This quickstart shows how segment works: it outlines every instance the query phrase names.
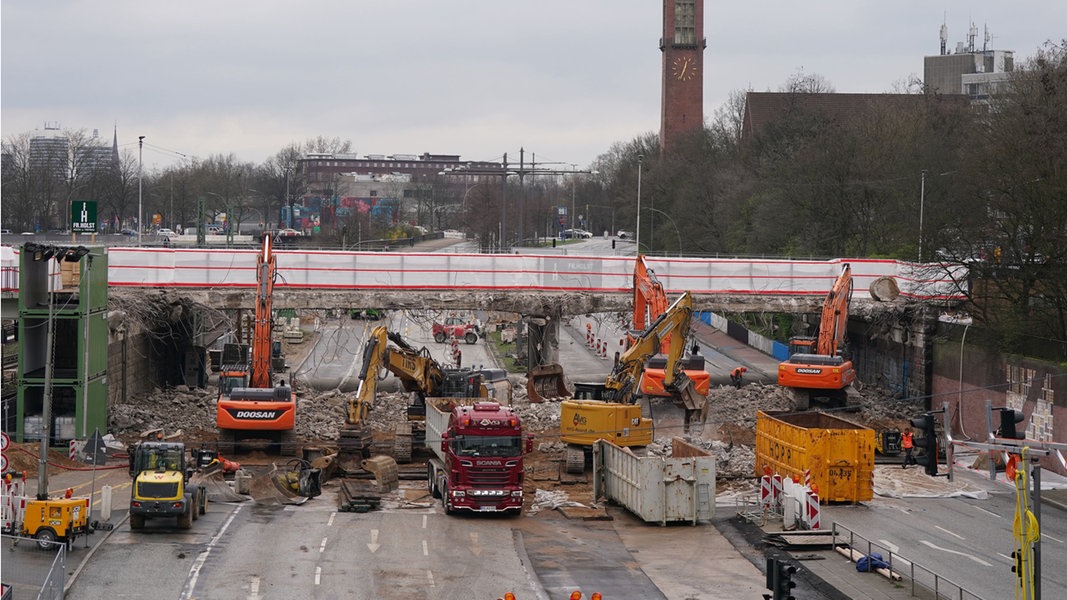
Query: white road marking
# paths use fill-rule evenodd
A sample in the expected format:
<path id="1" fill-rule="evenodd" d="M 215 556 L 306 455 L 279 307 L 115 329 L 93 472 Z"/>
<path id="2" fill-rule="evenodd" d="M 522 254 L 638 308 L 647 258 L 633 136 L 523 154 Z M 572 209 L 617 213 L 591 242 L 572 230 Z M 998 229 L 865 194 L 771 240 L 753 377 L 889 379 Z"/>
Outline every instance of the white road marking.
<path id="1" fill-rule="evenodd" d="M 472 532 L 469 534 L 471 542 L 470 551 L 476 556 L 480 556 L 482 550 L 480 547 L 478 539 L 478 535 L 476 532 Z"/>
<path id="2" fill-rule="evenodd" d="M 935 528 L 940 530 L 961 540 L 965 540 L 965 538 L 964 537 L 957 534 L 944 528 L 939 526 L 935 526 Z"/>
<path id="3" fill-rule="evenodd" d="M 247 600 L 258 600 L 260 596 L 259 595 L 259 588 L 260 578 L 257 576 L 252 576 L 250 583 L 250 593 Z"/>
<path id="4" fill-rule="evenodd" d="M 897 554 L 899 551 L 899 546 L 888 541 L 883 539 L 877 541 L 885 546 L 888 550 L 894 554 Z"/>
<path id="5" fill-rule="evenodd" d="M 314 583 L 316 585 L 320 585 L 321 580 L 321 576 L 322 570 L 321 566 L 317 566 L 316 569 Z"/>
<path id="6" fill-rule="evenodd" d="M 428 515 L 423 515 L 422 518 L 422 527 L 423 529 L 427 528 L 428 520 Z"/>
<path id="7" fill-rule="evenodd" d="M 180 595 L 180 600 L 189 600 L 192 596 L 200 571 L 206 562 L 211 551 L 217 544 L 242 508 L 242 505 L 237 505 L 234 510 L 219 530 L 207 545 L 194 562 L 190 570 L 190 574 Z"/>
<path id="8" fill-rule="evenodd" d="M 428 543 L 426 540 L 422 540 L 422 546 L 423 554 L 424 556 L 428 556 Z"/>
<path id="9" fill-rule="evenodd" d="M 333 525 L 334 523 L 335 518 L 337 514 L 336 512 L 332 512 L 328 520 L 327 526 L 329 527 Z"/>
<path id="10" fill-rule="evenodd" d="M 435 587 L 435 583 L 432 571 L 428 570 L 427 571 L 427 577 L 428 583 L 430 587 Z"/>
<path id="11" fill-rule="evenodd" d="M 1014 563 L 1014 559 L 1013 559 L 1009 556 L 1002 554 L 1004 553 L 997 552 L 997 555 L 1003 558 L 1009 563 L 1013 564 Z"/>
<path id="12" fill-rule="evenodd" d="M 368 549 L 373 553 L 374 553 L 380 548 L 380 544 L 378 544 L 378 540 L 379 530 L 375 529 L 370 530 L 371 536 L 371 541 L 367 545 Z"/>
<path id="13" fill-rule="evenodd" d="M 995 513 L 977 506 L 973 506 L 975 509 L 997 518 L 1004 518 L 1000 515 Z"/>
<path id="14" fill-rule="evenodd" d="M 324 552 L 324 551 L 326 547 L 328 538 L 324 537 L 320 545 L 320 553 Z"/>
<path id="15" fill-rule="evenodd" d="M 984 566 L 990 567 L 993 565 L 971 554 L 950 549 L 937 546 L 937 545 L 925 540 L 920 540 L 921 543 L 937 550 L 965 557 L 970 559 Z"/>
<path id="16" fill-rule="evenodd" d="M 1054 541 L 1058 543 L 1064 544 L 1065 542 L 1064 541 L 1057 538 L 1044 533 L 1042 533 L 1041 536 L 1042 540 L 1046 539 Z"/>

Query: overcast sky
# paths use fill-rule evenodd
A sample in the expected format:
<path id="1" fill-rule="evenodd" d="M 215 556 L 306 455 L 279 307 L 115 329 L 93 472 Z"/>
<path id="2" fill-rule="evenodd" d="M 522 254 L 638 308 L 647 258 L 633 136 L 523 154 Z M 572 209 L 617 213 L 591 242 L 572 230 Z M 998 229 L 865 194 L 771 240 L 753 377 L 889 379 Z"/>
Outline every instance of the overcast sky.
<path id="1" fill-rule="evenodd" d="M 109 142 L 116 124 L 120 147 L 136 152 L 138 135 L 145 135 L 145 169 L 165 167 L 187 157 L 233 154 L 241 161 L 262 162 L 286 145 L 320 135 L 351 140 L 358 154 L 460 154 L 464 160 L 497 160 L 506 152 L 516 159 L 520 146 L 541 160 L 587 165 L 615 144 L 658 130 L 661 92 L 661 0 L 299 0 L 180 0 L 1 0 L 2 52 L 0 123 L 4 139 L 58 122 L 63 129 L 99 131 Z M 704 112 L 708 120 L 734 90 L 775 91 L 796 72 L 821 75 L 840 93 L 886 93 L 911 75 L 922 77 L 923 57 L 939 53 L 939 27 L 946 22 L 950 50 L 965 39 L 971 22 L 979 28 L 978 47 L 988 26 L 993 49 L 1015 50 L 1017 61 L 1031 56 L 1043 43 L 1067 38 L 1067 1 L 1053 0 L 1024 2 L 919 0 L 705 1 Z"/>

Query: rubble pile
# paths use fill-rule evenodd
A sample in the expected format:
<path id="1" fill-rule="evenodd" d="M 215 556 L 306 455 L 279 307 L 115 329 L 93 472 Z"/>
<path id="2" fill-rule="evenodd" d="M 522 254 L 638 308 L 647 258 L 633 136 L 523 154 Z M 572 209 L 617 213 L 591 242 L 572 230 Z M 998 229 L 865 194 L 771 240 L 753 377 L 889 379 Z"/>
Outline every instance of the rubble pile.
<path id="1" fill-rule="evenodd" d="M 679 421 L 659 417 L 666 414 L 668 401 L 652 403 L 657 422 L 655 442 L 646 450 L 649 454 L 670 455 L 671 437 L 680 436 L 717 456 L 717 475 L 723 479 L 752 477 L 754 470 L 754 435 L 757 410 L 772 411 L 793 410 L 793 402 L 789 394 L 777 385 L 750 383 L 739 389 L 729 386 L 712 387 L 709 393 L 707 419 L 701 435 L 685 436 Z M 110 410 L 110 433 L 127 442 L 135 440 L 145 431 L 160 428 L 167 432 L 184 431 L 188 441 L 211 441 L 217 436 L 215 408 L 217 388 L 191 389 L 184 385 L 153 393 L 125 404 L 113 405 Z M 321 392 L 298 388 L 297 435 L 306 441 L 329 442 L 337 439 L 352 394 L 333 390 Z M 537 436 L 536 450 L 548 459 L 560 458 L 566 446 L 558 440 L 560 405 L 554 402 L 532 403 L 528 401 L 524 378 L 517 377 L 512 380 L 513 407 L 522 419 L 527 431 Z M 844 418 L 878 429 L 907 427 L 909 418 L 923 412 L 922 400 L 900 399 L 888 392 L 869 387 L 862 390 L 861 412 L 842 413 Z M 374 431 L 393 432 L 397 423 L 405 421 L 410 394 L 403 392 L 380 392 L 367 413 L 367 422 Z"/>

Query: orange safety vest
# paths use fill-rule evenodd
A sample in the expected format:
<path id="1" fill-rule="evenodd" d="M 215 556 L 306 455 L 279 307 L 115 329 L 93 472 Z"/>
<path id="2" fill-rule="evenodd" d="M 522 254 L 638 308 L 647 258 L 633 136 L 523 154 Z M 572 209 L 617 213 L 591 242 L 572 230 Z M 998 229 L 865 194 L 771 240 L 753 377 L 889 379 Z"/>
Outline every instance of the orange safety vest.
<path id="1" fill-rule="evenodd" d="M 905 449 L 911 449 L 913 446 L 913 435 L 909 432 L 904 432 L 902 435 L 902 447 Z"/>
<path id="2" fill-rule="evenodd" d="M 738 377 L 742 376 L 742 374 L 748 369 L 746 369 L 742 367 L 737 367 L 732 371 L 733 376 Z"/>

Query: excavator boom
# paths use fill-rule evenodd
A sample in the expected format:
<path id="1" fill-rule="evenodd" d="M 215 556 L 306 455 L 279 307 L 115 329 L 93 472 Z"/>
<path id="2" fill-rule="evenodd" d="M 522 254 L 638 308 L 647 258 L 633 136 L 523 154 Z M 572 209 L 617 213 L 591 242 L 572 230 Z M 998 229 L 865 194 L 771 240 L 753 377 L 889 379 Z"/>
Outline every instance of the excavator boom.
<path id="1" fill-rule="evenodd" d="M 791 389 L 804 398 L 799 398 L 802 408 L 806 408 L 814 401 L 824 400 L 831 406 L 839 407 L 847 404 L 847 389 L 856 378 L 852 362 L 844 358 L 841 351 L 846 338 L 849 305 L 853 289 L 853 282 L 850 265 L 846 264 L 824 300 L 818 334 L 814 341 L 814 353 L 796 352 L 779 365 L 778 378 L 779 385 Z M 791 340 L 790 347 L 794 349 L 812 346 L 809 337 Z"/>
<path id="2" fill-rule="evenodd" d="M 669 303 L 664 287 L 647 264 L 643 255 L 639 255 L 636 261 L 633 278 L 634 291 L 633 330 L 628 333 L 628 345 L 632 346 L 649 325 L 668 310 Z M 672 395 L 667 386 L 666 356 L 671 353 L 671 345 L 676 337 L 667 335 L 660 339 L 660 345 L 656 353 L 646 361 L 638 393 L 647 396 L 668 397 Z M 685 374 L 690 379 L 699 394 L 706 397 L 710 390 L 710 375 L 706 369 L 703 357 L 696 352 L 684 358 L 685 363 L 683 367 Z M 682 339 L 683 345 L 688 333 Z"/>

